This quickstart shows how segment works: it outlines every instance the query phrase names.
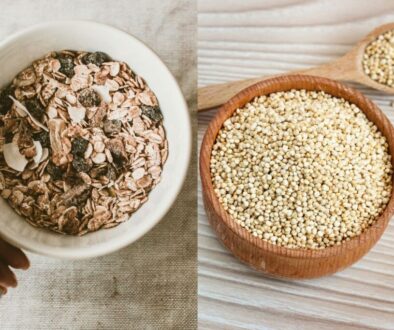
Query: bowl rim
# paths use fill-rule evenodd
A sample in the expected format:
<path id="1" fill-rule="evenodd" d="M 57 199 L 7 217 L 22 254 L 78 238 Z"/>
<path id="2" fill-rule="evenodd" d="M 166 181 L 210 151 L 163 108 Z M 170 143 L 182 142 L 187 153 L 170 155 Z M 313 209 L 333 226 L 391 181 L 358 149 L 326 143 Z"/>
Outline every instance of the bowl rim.
<path id="1" fill-rule="evenodd" d="M 257 249 L 276 256 L 291 258 L 311 259 L 326 258 L 343 255 L 347 251 L 355 250 L 362 244 L 368 240 L 373 239 L 375 245 L 386 228 L 391 217 L 394 213 L 394 173 L 392 177 L 392 189 L 390 199 L 381 215 L 363 233 L 348 240 L 342 241 L 341 245 L 336 245 L 322 249 L 289 248 L 273 244 L 254 236 L 248 231 L 235 222 L 233 218 L 226 212 L 214 192 L 209 164 L 213 145 L 220 130 L 225 120 L 231 116 L 235 110 L 243 106 L 258 96 L 268 95 L 271 93 L 295 89 L 302 89 L 324 91 L 331 95 L 342 98 L 356 105 L 366 114 L 368 119 L 372 121 L 378 126 L 382 126 L 392 138 L 390 138 L 379 129 L 388 141 L 391 160 L 394 168 L 394 129 L 391 123 L 384 113 L 371 101 L 360 92 L 355 89 L 333 80 L 321 77 L 301 74 L 285 74 L 260 81 L 242 90 L 221 106 L 209 124 L 202 141 L 200 151 L 200 174 L 206 211 L 208 212 L 207 202 L 216 214 L 216 219 L 230 229 L 232 233 L 242 240 L 246 241 Z M 373 114 L 379 117 L 381 121 L 378 125 L 364 112 L 367 107 Z M 293 85 L 298 85 L 305 84 L 314 86 L 310 88 L 298 88 Z M 338 89 L 338 93 L 327 92 L 328 88 Z M 261 92 L 265 89 L 272 89 L 270 92 Z M 363 107 L 358 106 L 360 102 L 365 103 Z M 293 86 L 289 88 L 283 87 L 288 85 Z"/>
<path id="2" fill-rule="evenodd" d="M 163 207 L 161 214 L 155 218 L 151 217 L 145 221 L 150 221 L 149 225 L 145 226 L 138 234 L 133 236 L 131 239 L 126 236 L 122 236 L 123 239 L 114 240 L 114 239 L 93 246 L 89 246 L 81 248 L 77 247 L 52 247 L 49 250 L 46 245 L 40 242 L 36 242 L 36 244 L 27 244 L 9 235 L 5 234 L 0 230 L 0 236 L 11 244 L 31 252 L 44 256 L 72 260 L 77 260 L 91 258 L 106 255 L 121 249 L 133 243 L 138 240 L 147 233 L 164 218 L 176 200 L 184 184 L 190 164 L 192 152 L 192 144 L 193 138 L 192 134 L 191 115 L 186 101 L 178 82 L 168 67 L 154 50 L 138 38 L 127 32 L 109 25 L 90 20 L 78 20 L 66 19 L 68 20 L 48 21 L 33 25 L 15 32 L 4 39 L 0 42 L 0 51 L 5 47 L 28 34 L 37 32 L 43 29 L 49 29 L 53 27 L 57 27 L 73 25 L 77 24 L 86 26 L 90 28 L 96 28 L 105 29 L 111 33 L 122 35 L 143 47 L 163 67 L 172 83 L 179 97 L 180 108 L 183 108 L 186 114 L 186 119 L 184 125 L 189 133 L 183 137 L 186 141 L 185 145 L 187 154 L 183 165 L 177 176 L 177 185 L 174 189 L 167 205 Z"/>

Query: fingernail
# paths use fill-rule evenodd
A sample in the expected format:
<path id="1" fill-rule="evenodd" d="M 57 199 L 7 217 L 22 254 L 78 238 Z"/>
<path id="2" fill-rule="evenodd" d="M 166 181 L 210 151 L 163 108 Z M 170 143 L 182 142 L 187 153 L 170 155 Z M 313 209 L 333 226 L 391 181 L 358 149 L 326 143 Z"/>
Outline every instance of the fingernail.
<path id="1" fill-rule="evenodd" d="M 25 270 L 26 270 L 30 268 L 30 262 L 29 262 L 20 269 Z"/>

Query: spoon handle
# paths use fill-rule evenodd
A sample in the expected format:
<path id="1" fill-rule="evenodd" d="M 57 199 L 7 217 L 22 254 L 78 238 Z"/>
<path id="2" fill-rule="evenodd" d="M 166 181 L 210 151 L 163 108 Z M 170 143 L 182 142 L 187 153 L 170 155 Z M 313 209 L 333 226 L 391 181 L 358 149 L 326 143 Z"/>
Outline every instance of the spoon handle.
<path id="1" fill-rule="evenodd" d="M 275 77 L 274 75 L 269 77 L 265 76 L 266 77 L 259 77 L 225 83 L 207 86 L 198 89 L 198 111 L 208 110 L 220 106 L 232 97 L 245 88 L 264 79 Z M 346 55 L 330 63 L 308 69 L 289 72 L 289 74 L 306 74 L 318 76 L 336 80 L 357 80 L 354 67 L 354 60 L 349 56 Z"/>

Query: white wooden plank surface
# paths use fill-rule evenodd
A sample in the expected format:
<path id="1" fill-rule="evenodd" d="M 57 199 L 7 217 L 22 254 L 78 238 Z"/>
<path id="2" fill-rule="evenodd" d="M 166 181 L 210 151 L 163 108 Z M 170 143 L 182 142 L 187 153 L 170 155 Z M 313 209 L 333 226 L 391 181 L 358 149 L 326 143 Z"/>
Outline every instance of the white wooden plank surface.
<path id="1" fill-rule="evenodd" d="M 207 221 L 201 198 L 201 186 L 199 186 L 199 325 L 201 329 L 387 329 L 394 329 L 394 224 L 393 220 L 380 242 L 362 260 L 346 270 L 329 277 L 305 281 L 283 281 L 265 277 L 237 261 L 218 241 Z M 245 0 L 228 1 L 224 0 L 199 0 L 198 76 L 200 86 L 260 75 L 269 75 L 304 68 L 333 60 L 346 52 L 361 38 L 378 25 L 394 21 L 394 1 L 359 1 L 345 0 L 321 1 L 281 0 L 277 1 Z M 389 96 L 359 85 L 350 84 L 372 98 L 394 123 L 393 96 Z M 199 144 L 210 120 L 214 116 L 214 112 L 199 114 Z"/>

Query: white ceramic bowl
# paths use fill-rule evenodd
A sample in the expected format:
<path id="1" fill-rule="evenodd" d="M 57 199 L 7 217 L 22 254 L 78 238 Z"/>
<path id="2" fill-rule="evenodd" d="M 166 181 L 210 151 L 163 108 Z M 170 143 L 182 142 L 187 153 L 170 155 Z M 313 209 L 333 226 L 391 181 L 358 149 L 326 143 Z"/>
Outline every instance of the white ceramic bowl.
<path id="1" fill-rule="evenodd" d="M 112 27 L 88 21 L 61 21 L 41 24 L 17 33 L 0 43 L 0 86 L 4 87 L 21 70 L 50 51 L 67 49 L 93 51 L 103 51 L 115 59 L 126 62 L 133 70 L 145 79 L 158 98 L 163 113 L 169 146 L 169 156 L 164 166 L 162 180 L 152 191 L 147 202 L 126 222 L 117 227 L 92 233 L 82 237 L 66 236 L 35 228 L 28 224 L 22 217 L 18 216 L 4 200 L 0 197 L 0 236 L 15 245 L 29 251 L 44 255 L 69 259 L 80 259 L 103 255 L 124 247 L 140 238 L 162 219 L 175 200 L 183 184 L 189 163 L 191 151 L 191 130 L 190 119 L 186 103 L 178 84 L 166 66 L 154 52 L 135 37 Z"/>

